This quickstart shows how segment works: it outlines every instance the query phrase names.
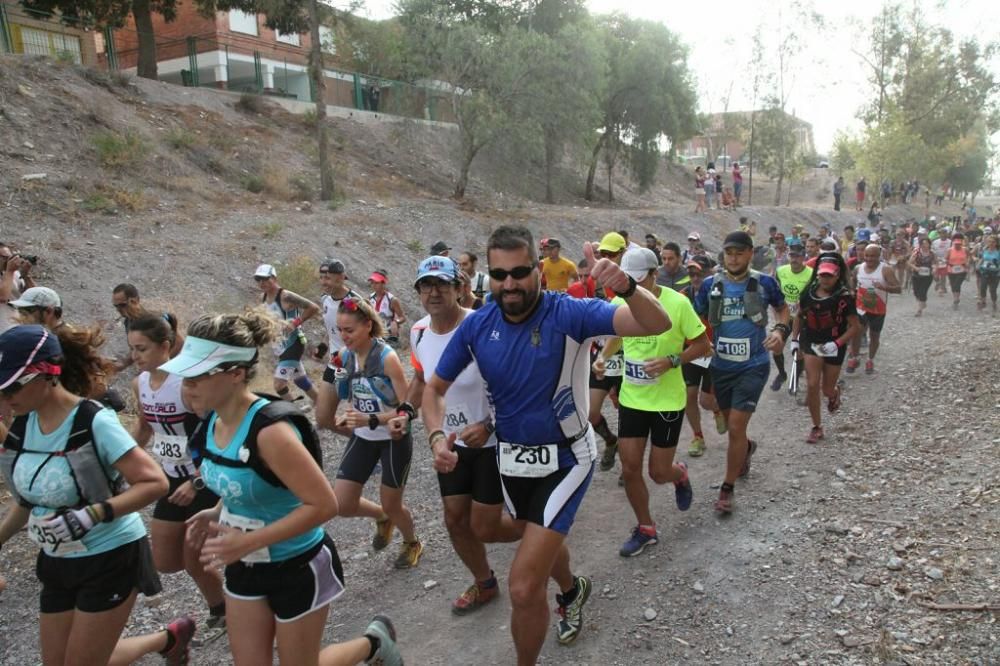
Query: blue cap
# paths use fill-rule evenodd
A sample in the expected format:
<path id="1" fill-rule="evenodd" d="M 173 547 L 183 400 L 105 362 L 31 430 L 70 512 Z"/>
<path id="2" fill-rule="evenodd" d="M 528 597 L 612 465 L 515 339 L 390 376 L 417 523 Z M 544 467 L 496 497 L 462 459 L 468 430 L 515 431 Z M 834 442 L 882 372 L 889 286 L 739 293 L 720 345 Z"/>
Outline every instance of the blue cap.
<path id="1" fill-rule="evenodd" d="M 9 329 L 0 336 L 0 389 L 8 387 L 20 377 L 31 365 L 61 356 L 62 352 L 61 346 L 56 336 L 43 326 L 37 325 L 19 325 Z"/>
<path id="2" fill-rule="evenodd" d="M 804 246 L 800 238 L 796 237 L 793 237 L 788 240 L 786 244 L 788 248 L 803 248 Z"/>
<path id="3" fill-rule="evenodd" d="M 870 241 L 871 237 L 871 231 L 868 229 L 859 229 L 856 233 L 856 240 L 863 241 Z"/>
<path id="4" fill-rule="evenodd" d="M 457 273 L 458 269 L 456 263 L 451 258 L 443 256 L 431 256 L 422 261 L 418 266 L 415 284 L 425 277 L 433 277 L 449 281 L 453 281 L 457 279 Z"/>

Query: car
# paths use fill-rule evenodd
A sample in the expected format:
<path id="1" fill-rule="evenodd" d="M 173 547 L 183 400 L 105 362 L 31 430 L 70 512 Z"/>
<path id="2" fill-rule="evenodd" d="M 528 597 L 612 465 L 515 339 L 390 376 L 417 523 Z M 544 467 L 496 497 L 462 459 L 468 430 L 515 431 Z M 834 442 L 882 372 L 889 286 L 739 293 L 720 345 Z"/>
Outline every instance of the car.
<path id="1" fill-rule="evenodd" d="M 824 160 L 822 160 L 818 162 L 817 168 L 829 168 L 830 165 L 828 161 Z"/>

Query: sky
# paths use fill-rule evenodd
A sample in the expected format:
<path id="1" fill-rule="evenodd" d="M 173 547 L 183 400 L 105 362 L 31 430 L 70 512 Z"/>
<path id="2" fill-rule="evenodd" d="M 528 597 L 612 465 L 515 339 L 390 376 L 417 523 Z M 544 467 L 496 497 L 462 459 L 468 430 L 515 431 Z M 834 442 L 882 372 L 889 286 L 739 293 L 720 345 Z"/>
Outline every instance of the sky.
<path id="1" fill-rule="evenodd" d="M 752 37 L 758 25 L 764 25 L 765 48 L 776 49 L 779 8 L 786 25 L 791 14 L 805 3 L 786 0 L 717 0 L 705 3 L 658 0 L 587 0 L 592 15 L 620 11 L 632 17 L 661 22 L 681 37 L 690 49 L 689 66 L 695 76 L 701 113 L 722 112 L 728 95 L 728 110 L 750 110 L 753 98 L 748 73 L 752 50 Z M 851 50 L 865 51 L 864 26 L 878 14 L 882 4 L 868 0 L 839 0 L 834 3 L 819 0 L 813 5 L 824 21 L 824 29 L 797 28 L 803 47 L 791 72 L 787 111 L 812 124 L 817 151 L 822 155 L 828 153 L 838 130 L 859 131 L 863 124 L 856 118 L 858 109 L 866 103 L 869 88 L 863 63 Z M 996 26 L 1000 25 L 1000 3 L 995 0 L 910 0 L 919 3 L 931 23 L 949 28 L 957 37 L 979 36 L 980 42 L 996 37 Z M 376 20 L 391 17 L 394 0 L 368 0 L 361 12 Z M 992 66 L 1000 78 L 1000 58 Z"/>

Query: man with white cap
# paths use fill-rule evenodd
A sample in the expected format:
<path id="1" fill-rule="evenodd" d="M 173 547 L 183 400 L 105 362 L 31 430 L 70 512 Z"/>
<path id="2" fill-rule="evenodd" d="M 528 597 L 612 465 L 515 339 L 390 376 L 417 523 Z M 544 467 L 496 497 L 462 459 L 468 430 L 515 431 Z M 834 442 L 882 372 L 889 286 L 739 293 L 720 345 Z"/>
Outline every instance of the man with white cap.
<path id="1" fill-rule="evenodd" d="M 687 393 L 681 368 L 683 364 L 705 356 L 710 350 L 706 329 L 686 296 L 656 283 L 657 263 L 655 254 L 647 248 L 626 251 L 622 260 L 621 269 L 656 298 L 669 316 L 673 327 L 657 335 L 613 338 L 601 353 L 610 357 L 620 346 L 624 349 L 624 378 L 619 398 L 619 456 L 621 460 L 626 493 L 638 522 L 631 535 L 620 548 L 619 554 L 624 557 L 638 556 L 648 546 L 657 544 L 658 535 L 649 504 L 649 495 L 643 476 L 643 467 L 647 438 L 652 444 L 649 459 L 649 477 L 657 484 L 674 483 L 677 507 L 684 512 L 690 507 L 693 495 L 685 462 L 674 463 L 674 455 L 684 421 Z M 616 297 L 612 304 L 623 304 L 623 300 Z M 600 359 L 596 369 L 602 370 Z"/>
<path id="2" fill-rule="evenodd" d="M 46 287 L 33 287 L 28 289 L 16 300 L 9 304 L 17 310 L 18 319 L 21 324 L 41 324 L 50 330 L 54 330 L 63 324 L 62 319 L 62 302 L 56 291 Z"/>
<path id="3" fill-rule="evenodd" d="M 285 400 L 293 400 L 288 384 L 290 380 L 315 403 L 318 395 L 301 361 L 308 343 L 301 328 L 301 324 L 320 313 L 320 307 L 310 300 L 283 288 L 279 285 L 275 268 L 269 264 L 260 264 L 254 274 L 254 279 L 262 292 L 262 302 L 271 315 L 281 322 L 286 334 L 285 338 L 272 346 L 277 359 L 274 377 L 274 388 L 279 397 Z"/>

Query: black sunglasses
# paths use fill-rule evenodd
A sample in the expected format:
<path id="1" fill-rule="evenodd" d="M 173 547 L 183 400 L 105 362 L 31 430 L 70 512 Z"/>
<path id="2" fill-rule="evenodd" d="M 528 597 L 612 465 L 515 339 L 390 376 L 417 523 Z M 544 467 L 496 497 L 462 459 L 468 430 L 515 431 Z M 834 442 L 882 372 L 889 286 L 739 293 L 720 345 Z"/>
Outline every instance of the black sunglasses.
<path id="1" fill-rule="evenodd" d="M 255 276 L 254 275 L 254 280 L 259 283 L 265 281 L 269 279 L 269 277 Z"/>
<path id="2" fill-rule="evenodd" d="M 488 272 L 491 279 L 501 282 L 505 281 L 509 276 L 516 280 L 520 280 L 525 278 L 532 274 L 536 267 L 532 266 L 518 266 L 508 271 L 503 269 L 495 268 L 490 268 Z"/>
<path id="3" fill-rule="evenodd" d="M 22 314 L 32 315 L 42 309 L 40 306 L 22 306 L 15 309 Z"/>

